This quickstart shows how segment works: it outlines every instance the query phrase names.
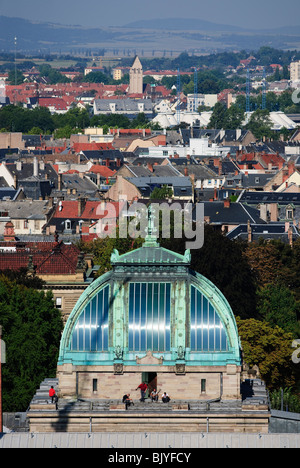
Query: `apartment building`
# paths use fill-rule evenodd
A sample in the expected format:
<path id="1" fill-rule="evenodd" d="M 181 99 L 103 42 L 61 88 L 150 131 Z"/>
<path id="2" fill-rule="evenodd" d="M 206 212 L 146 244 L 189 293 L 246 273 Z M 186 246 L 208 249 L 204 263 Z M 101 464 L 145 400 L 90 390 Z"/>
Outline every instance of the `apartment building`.
<path id="1" fill-rule="evenodd" d="M 300 83 L 300 61 L 296 61 L 298 62 L 292 62 L 290 65 L 290 78 L 293 83 Z"/>

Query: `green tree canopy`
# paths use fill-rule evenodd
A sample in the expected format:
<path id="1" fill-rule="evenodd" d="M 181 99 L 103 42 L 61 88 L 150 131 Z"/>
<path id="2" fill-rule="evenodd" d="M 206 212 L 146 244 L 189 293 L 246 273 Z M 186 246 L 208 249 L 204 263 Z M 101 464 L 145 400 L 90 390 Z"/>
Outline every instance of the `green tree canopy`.
<path id="1" fill-rule="evenodd" d="M 257 139 L 261 139 L 264 137 L 271 137 L 272 135 L 272 131 L 271 129 L 272 125 L 269 116 L 269 111 L 267 110 L 263 110 L 259 109 L 252 113 L 249 121 L 246 126 L 247 129 L 251 130 L 254 135 Z"/>
<path id="2" fill-rule="evenodd" d="M 278 326 L 287 332 L 292 334 L 295 338 L 299 336 L 299 324 L 297 320 L 297 314 L 299 313 L 299 309 L 293 293 L 285 286 L 278 284 L 274 285 L 270 284 L 258 291 L 258 311 L 262 318 L 272 326 Z"/>
<path id="3" fill-rule="evenodd" d="M 63 326 L 60 311 L 55 308 L 52 294 L 49 290 L 47 293 L 22 285 L 2 274 L 0 274 L 0 322 L 3 327 L 3 339 L 6 345 L 6 363 L 2 366 L 3 404 L 3 411 L 9 412 L 18 411 L 26 411 L 31 400 L 44 377 L 52 377 L 56 375 L 56 369 L 61 333 Z M 30 281 L 30 277 L 26 278 L 27 284 L 35 284 Z"/>
<path id="4" fill-rule="evenodd" d="M 293 336 L 277 326 L 273 327 L 267 322 L 251 319 L 243 320 L 237 318 L 238 329 L 242 345 L 244 361 L 251 367 L 257 365 L 263 380 L 266 382 L 267 387 L 271 390 L 277 389 L 281 387 L 295 387 L 299 373 L 299 367 L 293 363 L 292 358 L 293 347 L 292 349 Z"/>

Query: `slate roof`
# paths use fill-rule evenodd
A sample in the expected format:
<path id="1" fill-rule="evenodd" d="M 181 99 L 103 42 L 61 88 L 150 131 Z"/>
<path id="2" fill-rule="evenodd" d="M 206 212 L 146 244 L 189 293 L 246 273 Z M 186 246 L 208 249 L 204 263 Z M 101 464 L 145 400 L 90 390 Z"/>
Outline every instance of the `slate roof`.
<path id="1" fill-rule="evenodd" d="M 7 199 L 15 200 L 22 191 L 20 188 L 16 189 L 12 187 L 0 187 L 0 200 Z"/>
<path id="2" fill-rule="evenodd" d="M 161 177 L 152 176 L 148 177 L 144 177 L 128 178 L 129 182 L 133 183 L 141 192 L 144 197 L 149 197 L 156 186 L 160 188 L 165 185 L 174 187 L 173 188 L 174 197 L 187 196 L 192 196 L 192 185 L 189 177 L 174 176 L 170 177 Z"/>
<path id="3" fill-rule="evenodd" d="M 238 200 L 239 202 L 253 205 L 257 205 L 261 203 L 277 203 L 281 205 L 287 205 L 293 203 L 294 205 L 299 204 L 300 206 L 300 193 L 296 192 L 255 192 L 245 191 L 241 193 L 241 194 Z"/>
<path id="4" fill-rule="evenodd" d="M 286 243 L 290 242 L 289 241 L 288 232 L 287 232 L 285 223 L 271 223 L 267 224 L 250 224 L 252 233 L 252 241 L 258 241 L 261 239 L 267 240 L 274 239 L 280 240 Z M 248 237 L 248 224 L 242 224 L 231 230 L 227 235 L 227 237 L 232 240 L 240 240 L 247 241 Z M 294 241 L 300 238 L 300 233 L 294 225 L 291 225 L 293 232 L 293 239 Z"/>
<path id="5" fill-rule="evenodd" d="M 80 151 L 85 155 L 87 159 L 98 159 L 102 160 L 107 159 L 114 160 L 119 159 L 123 162 L 124 157 L 123 153 L 120 151 L 115 149 L 111 149 L 109 150 L 84 150 Z"/>
<path id="6" fill-rule="evenodd" d="M 95 113 L 108 113 L 108 114 L 112 113 L 131 114 L 131 113 L 135 114 L 140 112 L 139 108 L 139 104 L 143 104 L 144 108 L 143 112 L 147 114 L 152 113 L 153 109 L 153 105 L 151 99 L 95 99 L 94 104 Z M 112 104 L 114 105 L 116 111 L 112 111 Z"/>
<path id="7" fill-rule="evenodd" d="M 47 215 L 51 209 L 48 201 L 35 200 L 31 201 L 26 199 L 17 201 L 19 200 L 14 201 L 10 200 L 7 201 L 3 200 L 0 201 L 0 211 L 8 211 L 8 216 L 12 219 L 46 219 Z"/>
<path id="8" fill-rule="evenodd" d="M 22 163 L 19 170 L 17 163 L 6 163 L 6 168 L 13 176 L 16 175 L 18 180 L 24 180 L 34 175 L 34 163 Z M 39 163 L 38 168 L 37 177 L 44 180 L 45 180 L 47 176 L 47 180 L 51 180 L 57 187 L 57 174 L 51 164 L 45 163 L 43 169 Z"/>
<path id="9" fill-rule="evenodd" d="M 254 208 L 246 206 L 241 203 L 230 203 L 230 205 L 227 209 L 224 205 L 224 202 L 214 201 L 212 202 L 204 202 L 204 216 L 209 218 L 211 224 L 226 224 L 230 225 L 243 224 L 247 224 L 248 220 L 254 224 L 264 224 L 264 221 L 260 217 L 260 211 Z"/>
<path id="10" fill-rule="evenodd" d="M 241 172 L 237 175 L 233 174 L 227 174 L 227 176 L 224 184 L 224 188 L 232 188 L 236 187 L 241 188 L 248 188 L 261 189 L 274 177 L 273 173 L 246 174 Z M 228 182 L 231 181 L 231 183 Z"/>

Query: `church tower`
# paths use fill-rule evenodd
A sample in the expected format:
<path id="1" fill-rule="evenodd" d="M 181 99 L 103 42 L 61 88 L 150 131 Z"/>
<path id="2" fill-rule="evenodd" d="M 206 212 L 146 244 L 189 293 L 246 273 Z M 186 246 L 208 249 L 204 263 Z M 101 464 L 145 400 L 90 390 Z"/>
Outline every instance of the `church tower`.
<path id="1" fill-rule="evenodd" d="M 141 63 L 137 55 L 134 60 L 134 62 L 131 68 L 130 69 L 129 76 L 130 74 L 129 94 L 142 94 L 143 92 L 143 71 Z"/>

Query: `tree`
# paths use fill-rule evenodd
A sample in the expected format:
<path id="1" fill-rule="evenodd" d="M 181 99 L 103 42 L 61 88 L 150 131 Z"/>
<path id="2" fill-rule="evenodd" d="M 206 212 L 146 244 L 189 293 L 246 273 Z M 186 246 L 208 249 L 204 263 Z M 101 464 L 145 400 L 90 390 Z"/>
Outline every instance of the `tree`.
<path id="1" fill-rule="evenodd" d="M 256 304 L 256 289 L 255 282 L 252 271 L 243 255 L 243 246 L 239 243 L 230 240 L 219 232 L 214 230 L 211 226 L 206 225 L 204 232 L 204 246 L 200 249 L 191 250 L 191 268 L 204 276 L 214 283 L 221 291 L 228 301 L 235 315 L 244 318 L 257 317 Z M 185 250 L 186 238 L 180 239 L 162 239 L 161 246 L 177 252 L 183 254 Z"/>
<path id="2" fill-rule="evenodd" d="M 225 113 L 223 128 L 228 130 L 237 129 L 242 127 L 242 124 L 245 118 L 245 113 L 237 106 L 233 104 L 230 107 Z"/>
<path id="3" fill-rule="evenodd" d="M 299 310 L 297 303 L 293 294 L 289 289 L 284 286 L 279 284 L 275 285 L 270 284 L 266 286 L 258 291 L 258 310 L 261 317 L 272 326 L 278 326 L 287 332 L 292 334 L 296 339 L 299 335 L 299 324 L 297 320 L 297 314 Z"/>
<path id="4" fill-rule="evenodd" d="M 44 378 L 55 376 L 61 334 L 63 326 L 60 311 L 55 308 L 52 294 L 49 290 L 47 293 L 23 286 L 1 274 L 0 279 L 0 321 L 3 326 L 3 339 L 6 344 L 6 363 L 2 370 L 3 374 L 3 410 L 9 412 L 26 410 L 36 390 Z"/>
<path id="5" fill-rule="evenodd" d="M 172 198 L 173 196 L 173 190 L 172 188 L 165 185 L 163 187 L 159 188 L 160 187 L 155 187 L 150 196 L 151 199 L 164 200 L 168 198 Z"/>
<path id="6" fill-rule="evenodd" d="M 95 264 L 100 265 L 97 275 L 100 276 L 110 270 L 111 270 L 111 255 L 114 249 L 118 250 L 121 255 L 141 246 L 143 241 L 142 239 L 136 239 L 134 240 L 128 236 L 125 238 L 120 238 L 118 232 L 118 226 L 117 228 L 116 237 L 109 236 L 102 238 L 98 238 L 91 242 L 80 242 L 78 246 L 79 246 L 80 250 L 87 253 L 91 253 Z"/>
<path id="7" fill-rule="evenodd" d="M 257 139 L 262 139 L 262 137 L 270 137 L 272 136 L 272 132 L 271 130 L 272 124 L 269 117 L 269 111 L 267 110 L 263 110 L 259 109 L 254 112 L 253 112 L 247 125 L 246 126 L 247 129 L 251 131 Z"/>
<path id="8" fill-rule="evenodd" d="M 23 83 L 25 78 L 24 76 L 20 70 L 16 70 L 16 72 L 13 70 L 11 70 L 8 75 L 8 81 L 13 85 L 19 85 Z"/>
<path id="9" fill-rule="evenodd" d="M 237 324 L 243 351 L 243 360 L 251 367 L 257 365 L 262 378 L 266 383 L 266 386 L 271 390 L 277 389 L 281 387 L 290 387 L 294 388 L 299 376 L 299 367 L 293 363 L 292 358 L 293 347 L 291 347 L 293 340 L 293 336 L 277 326 L 273 327 L 266 322 L 260 321 L 253 319 L 242 320 L 237 316 Z"/>
<path id="10" fill-rule="evenodd" d="M 221 102 L 217 102 L 214 107 L 213 112 L 211 116 L 210 121 L 208 125 L 208 128 L 221 129 L 225 127 L 226 123 L 226 108 Z"/>
<path id="11" fill-rule="evenodd" d="M 282 269 L 283 265 L 281 261 L 280 256 L 277 251 L 275 245 L 271 243 L 261 242 L 263 243 L 251 243 L 247 245 L 244 251 L 244 255 L 253 273 L 257 286 L 263 287 L 269 284 L 273 284 L 277 283 L 281 274 Z"/>
<path id="12" fill-rule="evenodd" d="M 102 72 L 91 72 L 84 77 L 84 82 L 108 84 L 110 80 L 108 76 Z"/>
<path id="13" fill-rule="evenodd" d="M 299 413 L 300 411 L 300 401 L 299 396 L 292 393 L 292 388 L 280 388 L 271 392 L 270 391 L 270 396 L 271 408 L 277 410 L 281 410 L 282 406 L 284 411 L 287 411 Z"/>

